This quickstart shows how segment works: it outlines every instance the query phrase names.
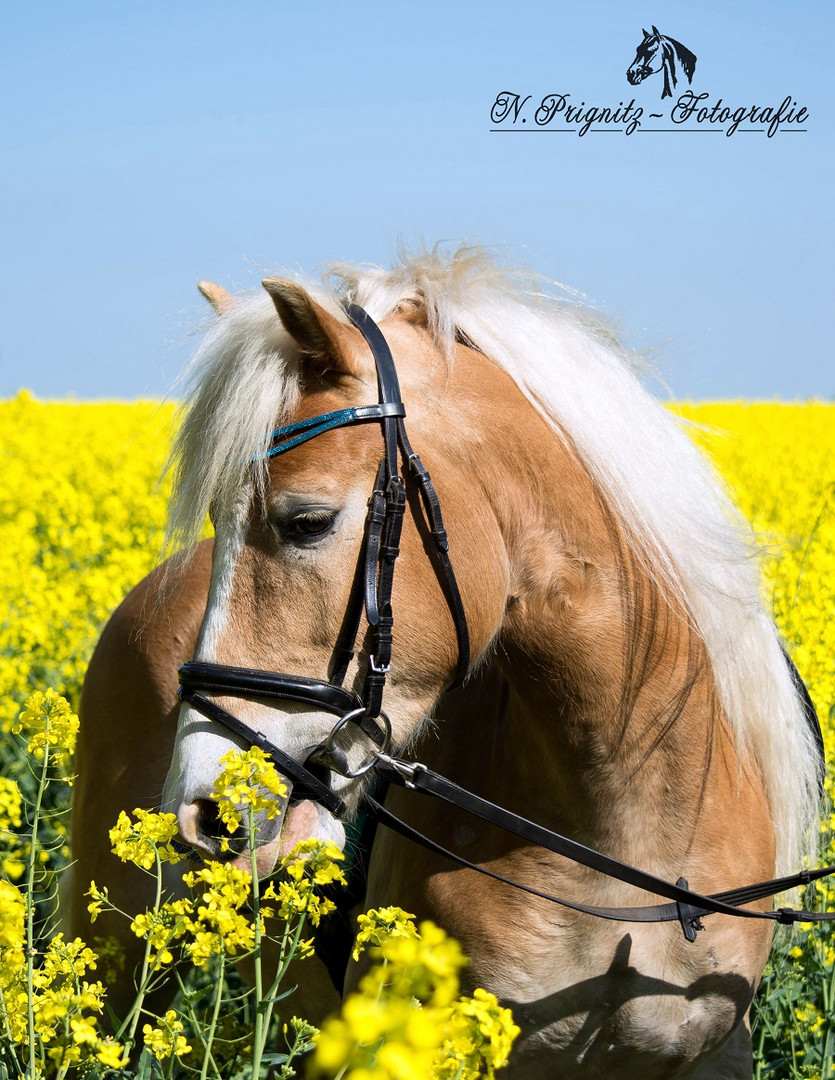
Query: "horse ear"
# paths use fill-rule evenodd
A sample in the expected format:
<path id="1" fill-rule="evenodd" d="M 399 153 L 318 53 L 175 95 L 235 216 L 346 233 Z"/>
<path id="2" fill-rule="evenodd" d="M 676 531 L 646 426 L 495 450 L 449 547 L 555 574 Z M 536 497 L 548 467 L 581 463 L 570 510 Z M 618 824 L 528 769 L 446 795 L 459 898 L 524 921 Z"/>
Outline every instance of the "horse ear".
<path id="1" fill-rule="evenodd" d="M 645 40 L 646 39 L 650 37 L 650 34 L 647 32 L 645 28 L 641 28 L 644 35 Z"/>
<path id="2" fill-rule="evenodd" d="M 428 329 L 428 313 L 426 305 L 423 301 L 411 298 L 400 301 L 392 314 L 400 317 L 410 324 L 424 329 Z"/>
<path id="3" fill-rule="evenodd" d="M 350 347 L 351 338 L 355 332 L 343 324 L 322 307 L 298 284 L 283 279 L 270 278 L 262 280 L 262 285 L 271 297 L 282 324 L 298 345 L 304 356 L 312 361 L 323 375 L 339 373 L 361 378 L 363 373 Z"/>
<path id="4" fill-rule="evenodd" d="M 653 25 L 652 28 L 653 35 L 657 37 L 661 37 L 660 33 L 655 25 Z"/>
<path id="5" fill-rule="evenodd" d="M 215 283 L 206 280 L 202 280 L 198 283 L 197 287 L 200 292 L 211 305 L 218 315 L 222 314 L 234 305 L 234 299 L 228 291 L 223 287 Z"/>

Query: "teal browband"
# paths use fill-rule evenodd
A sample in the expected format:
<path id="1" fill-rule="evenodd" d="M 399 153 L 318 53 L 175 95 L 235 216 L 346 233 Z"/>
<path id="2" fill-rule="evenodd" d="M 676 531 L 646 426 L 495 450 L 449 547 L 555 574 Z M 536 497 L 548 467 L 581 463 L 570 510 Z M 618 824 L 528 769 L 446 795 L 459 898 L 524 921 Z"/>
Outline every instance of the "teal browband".
<path id="1" fill-rule="evenodd" d="M 269 458 L 283 453 L 329 430 L 358 423 L 373 421 L 389 418 L 403 418 L 406 414 L 403 402 L 397 401 L 343 409 L 323 414 L 282 427 L 274 431 L 269 438 L 272 445 L 264 456 Z"/>

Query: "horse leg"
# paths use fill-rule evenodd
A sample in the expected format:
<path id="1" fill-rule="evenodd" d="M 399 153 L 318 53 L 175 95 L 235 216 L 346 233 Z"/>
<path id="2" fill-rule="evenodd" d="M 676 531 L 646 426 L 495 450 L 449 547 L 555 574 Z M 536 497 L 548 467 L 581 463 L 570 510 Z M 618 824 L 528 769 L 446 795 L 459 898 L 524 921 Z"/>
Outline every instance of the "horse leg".
<path id="1" fill-rule="evenodd" d="M 746 1014 L 727 1039 L 712 1053 L 698 1061 L 692 1070 L 675 1075 L 682 1080 L 751 1080 L 753 1073 L 753 1056 L 749 1014 Z"/>

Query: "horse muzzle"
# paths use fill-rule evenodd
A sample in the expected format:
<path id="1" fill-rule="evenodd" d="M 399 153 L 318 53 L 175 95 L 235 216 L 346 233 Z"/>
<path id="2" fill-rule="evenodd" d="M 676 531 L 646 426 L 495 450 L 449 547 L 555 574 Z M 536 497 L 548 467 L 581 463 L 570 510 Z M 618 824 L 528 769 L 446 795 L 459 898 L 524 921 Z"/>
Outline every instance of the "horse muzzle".
<path id="1" fill-rule="evenodd" d="M 225 823 L 219 817 L 217 803 L 208 799 L 198 799 L 179 807 L 177 813 L 179 831 L 184 845 L 192 855 L 203 861 L 222 861 L 249 873 L 254 870 L 260 880 L 274 872 L 278 863 L 300 842 L 312 838 L 332 840 L 341 848 L 344 843 L 344 829 L 334 818 L 329 821 L 312 800 L 287 801 L 279 815 L 269 820 L 264 814 L 257 815 L 255 821 L 256 846 L 250 849 L 249 831 L 241 828 L 230 834 Z"/>

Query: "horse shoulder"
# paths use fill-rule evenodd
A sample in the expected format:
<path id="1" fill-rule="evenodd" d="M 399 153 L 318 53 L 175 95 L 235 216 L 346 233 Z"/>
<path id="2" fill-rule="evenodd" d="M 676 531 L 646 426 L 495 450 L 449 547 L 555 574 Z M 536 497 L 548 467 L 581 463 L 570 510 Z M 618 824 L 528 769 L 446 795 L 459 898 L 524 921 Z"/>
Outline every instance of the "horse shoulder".
<path id="1" fill-rule="evenodd" d="M 84 895 L 92 880 L 109 888 L 113 904 L 133 915 L 153 902 L 153 881 L 135 867 L 120 862 L 111 852 L 109 833 L 122 810 L 157 807 L 171 755 L 178 710 L 176 695 L 178 666 L 191 656 L 208 594 L 212 544 L 208 541 L 199 545 L 190 561 L 158 567 L 130 592 L 107 622 L 87 669 L 79 711 L 81 722 L 76 753 L 76 779 L 73 792 L 72 821 L 73 869 L 62 889 L 62 919 L 71 933 L 89 941 L 95 935 L 117 937 L 126 949 L 128 975 L 141 944 L 121 917 L 105 914 L 91 928 Z M 111 987 L 109 1000 L 117 1011 L 121 1004 L 119 987 Z M 124 997 L 129 1002 L 133 991 L 131 978 L 125 979 Z"/>

